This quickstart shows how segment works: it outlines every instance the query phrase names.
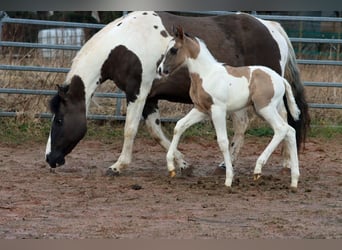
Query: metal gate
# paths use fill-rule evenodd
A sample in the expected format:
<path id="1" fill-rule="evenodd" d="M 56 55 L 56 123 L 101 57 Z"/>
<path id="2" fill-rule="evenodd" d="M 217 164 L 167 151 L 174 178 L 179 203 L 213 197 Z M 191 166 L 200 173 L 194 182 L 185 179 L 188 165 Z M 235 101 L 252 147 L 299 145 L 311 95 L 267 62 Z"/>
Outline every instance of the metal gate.
<path id="1" fill-rule="evenodd" d="M 11 18 L 7 16 L 5 12 L 0 12 L 0 49 L 6 47 L 18 47 L 44 49 L 67 50 L 71 50 L 75 51 L 79 50 L 81 46 L 66 44 L 51 44 L 1 41 L 1 33 L 3 24 L 7 23 L 31 25 L 44 25 L 56 27 L 81 28 L 100 29 L 105 26 L 101 24 L 80 23 L 70 22 L 48 21 Z M 67 73 L 69 68 L 19 65 L 12 65 L 0 64 L 0 94 L 40 95 L 53 95 L 57 92 L 54 90 L 38 90 L 30 89 L 4 88 L 5 83 L 3 81 L 1 71 L 9 70 L 14 71 L 25 71 L 48 72 Z M 90 119 L 98 119 L 125 120 L 124 116 L 120 115 L 121 99 L 126 96 L 122 93 L 103 93 L 95 92 L 95 96 L 106 98 L 116 98 L 117 104 L 115 114 L 111 115 L 103 115 L 91 114 L 87 117 Z M 293 16 L 256 15 L 259 17 L 268 20 L 273 20 L 277 21 L 284 20 L 304 21 L 331 22 L 342 23 L 342 18 L 317 17 Z M 342 43 L 342 39 L 333 39 L 309 38 L 291 37 L 290 39 L 292 43 L 309 43 L 332 44 L 336 45 L 339 49 Z M 327 65 L 335 65 L 342 66 L 342 61 L 336 60 L 296 60 L 300 64 Z M 332 82 L 304 82 L 305 86 L 342 88 L 342 83 Z M 342 103 L 337 103 L 326 104 L 320 103 L 309 103 L 309 108 L 330 109 L 342 109 Z M 210 12 L 196 12 L 196 14 L 219 15 L 230 13 L 225 11 L 212 11 Z M 3 110 L 0 108 L 0 116 L 7 116 L 12 117 L 16 116 L 16 112 Z M 35 115 L 36 117 L 45 118 L 51 118 L 51 113 L 40 113 Z M 174 121 L 177 119 L 171 118 L 164 118 L 163 121 Z"/>

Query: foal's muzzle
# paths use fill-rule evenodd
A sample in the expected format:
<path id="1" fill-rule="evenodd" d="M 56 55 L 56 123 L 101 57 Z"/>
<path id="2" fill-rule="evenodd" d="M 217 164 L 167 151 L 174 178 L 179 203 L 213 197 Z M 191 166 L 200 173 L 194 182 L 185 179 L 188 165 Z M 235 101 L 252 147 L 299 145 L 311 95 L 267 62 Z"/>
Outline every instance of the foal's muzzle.
<path id="1" fill-rule="evenodd" d="M 158 67 L 158 72 L 159 76 L 163 77 L 167 77 L 169 74 L 169 70 L 164 68 L 161 66 Z"/>

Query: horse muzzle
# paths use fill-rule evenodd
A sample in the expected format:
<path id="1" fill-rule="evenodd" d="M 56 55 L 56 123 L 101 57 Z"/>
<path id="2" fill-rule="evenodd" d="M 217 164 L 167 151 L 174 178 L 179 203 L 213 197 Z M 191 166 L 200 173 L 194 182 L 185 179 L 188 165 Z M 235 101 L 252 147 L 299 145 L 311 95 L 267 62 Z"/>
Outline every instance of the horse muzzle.
<path id="1" fill-rule="evenodd" d="M 168 77 L 169 73 L 169 70 L 166 69 L 160 66 L 159 65 L 157 72 L 158 70 L 158 74 L 157 74 L 159 77 L 159 79 L 162 78 Z"/>
<path id="2" fill-rule="evenodd" d="M 50 166 L 51 168 L 55 168 L 57 167 L 65 164 L 65 159 L 63 155 L 59 155 L 55 156 L 51 153 L 50 153 L 46 155 L 46 161 Z"/>

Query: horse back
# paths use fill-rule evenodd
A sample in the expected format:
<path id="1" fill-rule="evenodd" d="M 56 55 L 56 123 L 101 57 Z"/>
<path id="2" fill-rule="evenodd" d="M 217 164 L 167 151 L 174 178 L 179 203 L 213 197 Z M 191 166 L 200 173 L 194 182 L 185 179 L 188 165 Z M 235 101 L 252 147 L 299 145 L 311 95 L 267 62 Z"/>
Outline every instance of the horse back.
<path id="1" fill-rule="evenodd" d="M 231 14 L 218 16 L 200 17 L 195 17 L 179 16 L 163 12 L 158 14 L 161 18 L 166 29 L 172 34 L 172 27 L 176 25 L 181 25 L 185 32 L 191 33 L 190 35 L 198 37 L 204 41 L 212 54 L 219 61 L 232 66 L 259 65 L 263 65 L 274 69 L 277 73 L 281 74 L 279 46 L 266 26 L 258 19 L 248 14 Z"/>

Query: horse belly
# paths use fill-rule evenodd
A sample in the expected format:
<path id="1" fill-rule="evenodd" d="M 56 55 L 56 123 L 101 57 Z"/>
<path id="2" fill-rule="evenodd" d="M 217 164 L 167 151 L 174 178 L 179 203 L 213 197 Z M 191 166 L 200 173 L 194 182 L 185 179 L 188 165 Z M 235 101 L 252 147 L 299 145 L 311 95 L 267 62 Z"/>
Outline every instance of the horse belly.
<path id="1" fill-rule="evenodd" d="M 244 78 L 232 78 L 222 78 L 214 83 L 215 87 L 207 90 L 213 98 L 214 103 L 225 106 L 226 110 L 229 112 L 238 110 L 243 108 L 248 105 L 249 97 L 249 86 L 248 81 Z"/>
<path id="2" fill-rule="evenodd" d="M 243 86 L 238 87 L 240 88 L 228 89 L 229 93 L 227 98 L 226 107 L 227 111 L 230 112 L 236 111 L 241 109 L 247 106 L 249 102 L 249 90 L 247 85 L 247 87 Z"/>

